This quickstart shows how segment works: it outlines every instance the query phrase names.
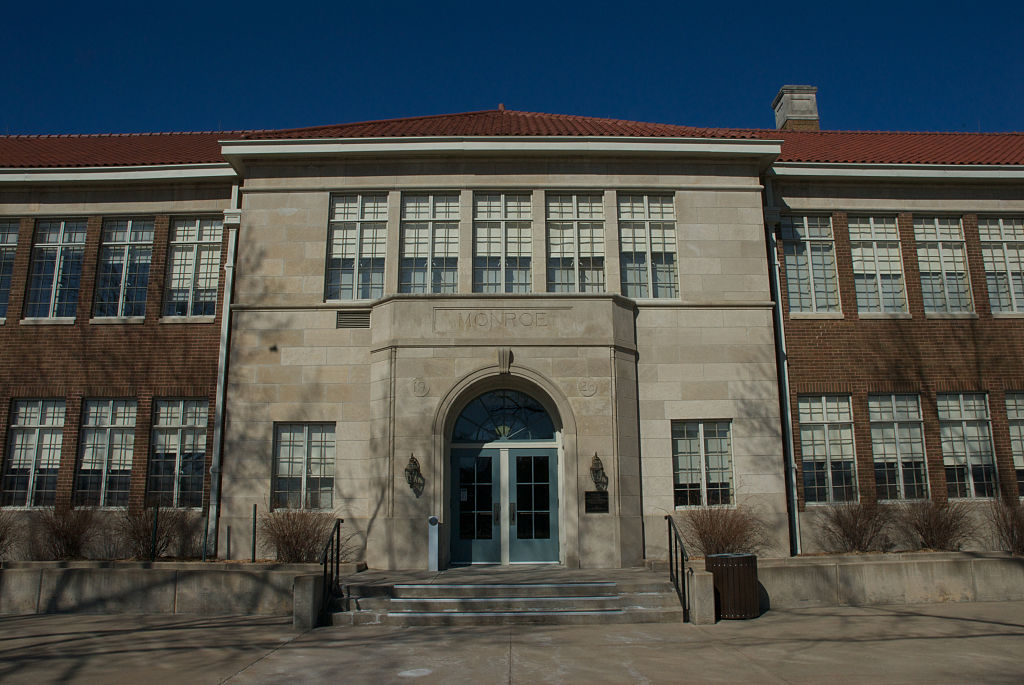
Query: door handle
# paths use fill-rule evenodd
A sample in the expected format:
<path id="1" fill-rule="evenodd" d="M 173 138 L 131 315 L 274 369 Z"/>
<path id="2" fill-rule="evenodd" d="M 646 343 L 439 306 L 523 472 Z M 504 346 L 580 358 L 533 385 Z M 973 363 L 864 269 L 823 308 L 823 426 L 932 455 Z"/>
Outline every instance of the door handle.
<path id="1" fill-rule="evenodd" d="M 516 524 L 516 515 L 517 509 L 515 503 L 510 503 L 510 524 Z"/>
<path id="2" fill-rule="evenodd" d="M 500 504 L 496 502 L 493 506 L 493 521 L 495 525 L 500 525 Z"/>

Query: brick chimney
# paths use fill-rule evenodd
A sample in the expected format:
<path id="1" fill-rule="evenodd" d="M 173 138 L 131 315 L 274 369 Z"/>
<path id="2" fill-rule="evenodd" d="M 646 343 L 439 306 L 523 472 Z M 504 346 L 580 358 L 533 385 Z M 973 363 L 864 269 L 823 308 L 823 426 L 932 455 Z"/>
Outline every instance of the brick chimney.
<path id="1" fill-rule="evenodd" d="M 784 85 L 775 97 L 772 103 L 772 107 L 775 113 L 776 129 L 783 130 L 820 130 L 819 118 L 816 100 L 817 87 L 805 85 Z"/>

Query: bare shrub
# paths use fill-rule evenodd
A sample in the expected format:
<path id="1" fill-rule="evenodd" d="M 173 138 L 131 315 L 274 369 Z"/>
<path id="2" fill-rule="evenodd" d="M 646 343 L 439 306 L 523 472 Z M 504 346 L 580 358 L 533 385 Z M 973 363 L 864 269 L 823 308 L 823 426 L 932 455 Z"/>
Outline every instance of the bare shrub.
<path id="1" fill-rule="evenodd" d="M 898 525 L 919 547 L 926 549 L 949 551 L 958 551 L 974 532 L 974 526 L 971 520 L 969 507 L 964 502 L 948 501 L 937 502 L 928 500 L 924 501 L 907 503 L 900 508 L 898 516 Z"/>
<path id="2" fill-rule="evenodd" d="M 94 523 L 95 532 L 86 550 L 86 556 L 91 559 L 106 560 L 122 559 L 128 556 L 126 545 L 120 533 L 120 512 L 110 511 L 97 511 Z"/>
<path id="3" fill-rule="evenodd" d="M 1018 499 L 1014 498 L 1001 499 L 994 500 L 986 513 L 986 517 L 992 528 L 996 541 L 999 548 L 1017 555 L 1024 554 L 1024 509 Z"/>
<path id="4" fill-rule="evenodd" d="M 720 507 L 708 507 L 690 510 L 682 514 L 684 522 L 682 533 L 686 542 L 697 555 L 707 556 L 711 554 L 732 553 L 752 553 L 769 544 L 768 527 L 764 520 L 749 507 L 738 506 L 734 508 Z"/>
<path id="5" fill-rule="evenodd" d="M 196 545 L 191 513 L 180 509 L 159 509 L 157 520 L 157 528 L 155 554 L 157 558 L 168 556 L 187 557 L 194 557 Z M 119 528 L 129 555 L 137 559 L 149 559 L 153 553 L 153 533 L 154 509 L 132 511 L 128 510 L 123 512 L 119 521 Z"/>
<path id="6" fill-rule="evenodd" d="M 0 509 L 0 560 L 4 560 L 15 548 L 20 541 L 21 537 L 21 528 L 19 524 L 20 519 L 15 513 L 7 509 Z"/>
<path id="7" fill-rule="evenodd" d="M 277 510 L 260 516 L 258 522 L 258 531 L 263 547 L 273 553 L 278 562 L 289 563 L 308 563 L 319 562 L 322 553 L 335 522 L 335 516 L 331 513 L 296 510 Z M 343 559 L 346 546 L 343 542 Z"/>
<path id="8" fill-rule="evenodd" d="M 32 532 L 34 552 L 33 556 L 45 559 L 63 560 L 84 558 L 87 547 L 96 533 L 96 519 L 95 510 L 88 508 L 80 508 L 60 509 L 48 508 L 38 511 L 32 521 Z"/>
<path id="9" fill-rule="evenodd" d="M 819 535 L 822 546 L 830 551 L 840 553 L 857 552 L 884 551 L 892 546 L 888 533 L 894 516 L 890 507 L 873 502 L 849 502 L 824 507 L 819 510 Z"/>

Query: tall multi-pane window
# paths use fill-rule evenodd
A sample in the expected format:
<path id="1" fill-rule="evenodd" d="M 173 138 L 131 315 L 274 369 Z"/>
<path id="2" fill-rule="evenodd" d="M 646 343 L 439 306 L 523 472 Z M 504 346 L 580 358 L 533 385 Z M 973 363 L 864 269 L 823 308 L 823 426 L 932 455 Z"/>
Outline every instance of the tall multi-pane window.
<path id="1" fill-rule="evenodd" d="M 848 395 L 826 395 L 822 396 L 802 396 L 798 398 L 798 408 L 805 502 L 839 502 L 852 501 L 857 498 L 855 475 L 855 458 L 851 401 Z"/>
<path id="2" fill-rule="evenodd" d="M 676 259 L 676 238 L 674 201 L 672 195 L 618 194 L 618 208 L 622 295 L 633 298 L 673 298 L 678 296 L 678 283 Z"/>
<path id="3" fill-rule="evenodd" d="M 923 499 L 928 497 L 927 475 L 922 418 L 918 395 L 903 394 L 889 395 L 869 395 L 868 401 L 876 485 L 878 499 Z"/>
<path id="4" fill-rule="evenodd" d="M 403 293 L 457 293 L 459 238 L 459 195 L 455 193 L 441 194 L 407 194 L 402 196 L 401 255 L 399 277 L 399 291 Z"/>
<path id="5" fill-rule="evenodd" d="M 4 506 L 54 506 L 60 460 L 65 412 L 64 400 L 13 400 L 7 452 L 3 471 L 0 503 Z"/>
<path id="6" fill-rule="evenodd" d="M 198 507 L 202 505 L 207 426 L 207 401 L 203 399 L 165 399 L 154 401 L 153 426 L 146 498 L 147 506 Z"/>
<path id="7" fill-rule="evenodd" d="M 39 220 L 36 225 L 32 255 L 32 262 L 25 311 L 26 317 L 54 318 L 72 317 L 76 315 L 86 236 L 86 220 Z"/>
<path id="8" fill-rule="evenodd" d="M 994 497 L 997 480 L 987 395 L 983 393 L 969 393 L 955 394 L 938 394 L 937 400 L 942 450 L 949 497 Z"/>
<path id="9" fill-rule="evenodd" d="M 832 224 L 830 216 L 783 216 L 781 228 L 789 307 L 791 312 L 840 312 L 840 306 Z"/>
<path id="10" fill-rule="evenodd" d="M 168 261 L 167 281 L 163 314 L 167 316 L 199 316 L 214 315 L 216 311 L 222 232 L 222 220 L 213 218 L 183 218 L 172 220 L 170 230 L 170 247 Z"/>
<path id="11" fill-rule="evenodd" d="M 732 503 L 733 478 L 730 421 L 673 421 L 671 425 L 674 480 L 674 506 L 725 505 Z"/>
<path id="12" fill-rule="evenodd" d="M 134 432 L 136 420 L 136 402 L 131 400 L 92 399 L 84 403 L 78 462 L 75 476 L 74 501 L 75 506 L 127 506 L 128 500 L 134 444 Z"/>
<path id="13" fill-rule="evenodd" d="M 271 508 L 306 509 L 330 509 L 333 505 L 334 474 L 335 464 L 335 425 L 326 423 L 285 423 L 275 425 L 273 477 L 271 499 Z"/>
<path id="14" fill-rule="evenodd" d="M 978 223 L 990 303 L 993 312 L 1024 312 L 1024 217 L 1000 218 L 979 218 Z"/>
<path id="15" fill-rule="evenodd" d="M 557 194 L 551 193 L 546 197 L 547 217 L 547 292 L 605 292 L 604 206 L 602 193 Z"/>
<path id="16" fill-rule="evenodd" d="M 1011 392 L 1006 394 L 1006 403 L 1011 445 L 1011 449 L 1018 488 L 1018 494 L 1024 498 L 1024 392 Z"/>
<path id="17" fill-rule="evenodd" d="M 473 249 L 473 293 L 527 293 L 531 291 L 532 219 L 531 195 L 527 193 L 500 193 L 483 192 L 474 194 Z"/>
<path id="18" fill-rule="evenodd" d="M 948 313 L 971 312 L 973 308 L 963 231 L 960 219 L 955 217 L 915 217 L 914 227 L 922 289 L 924 308 L 926 312 Z"/>
<path id="19" fill-rule="evenodd" d="M 153 243 L 154 229 L 153 219 L 117 219 L 104 221 L 93 315 L 97 317 L 144 316 L 145 312 Z"/>
<path id="20" fill-rule="evenodd" d="M 387 217 L 387 194 L 383 193 L 335 195 L 332 200 L 325 296 L 327 300 L 353 300 L 378 298 L 383 296 L 385 267 Z"/>
<path id="21" fill-rule="evenodd" d="M 10 290 L 11 279 L 18 237 L 19 222 L 15 220 L 0 220 L 0 319 L 5 318 L 7 313 Z"/>
<path id="22" fill-rule="evenodd" d="M 853 270 L 858 309 L 860 313 L 869 312 L 900 313 L 907 311 L 899 236 L 895 217 L 849 216 L 848 227 L 851 244 Z"/>

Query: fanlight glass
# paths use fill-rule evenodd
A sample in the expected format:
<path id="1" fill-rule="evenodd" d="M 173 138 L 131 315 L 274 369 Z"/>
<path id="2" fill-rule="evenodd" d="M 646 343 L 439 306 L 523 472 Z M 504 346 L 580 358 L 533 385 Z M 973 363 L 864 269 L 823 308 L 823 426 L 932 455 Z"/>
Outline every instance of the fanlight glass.
<path id="1" fill-rule="evenodd" d="M 554 440 L 554 425 L 549 415 L 539 402 L 524 393 L 513 390 L 498 390 L 483 394 L 469 403 L 456 421 L 452 438 L 452 442 L 481 442 Z"/>

